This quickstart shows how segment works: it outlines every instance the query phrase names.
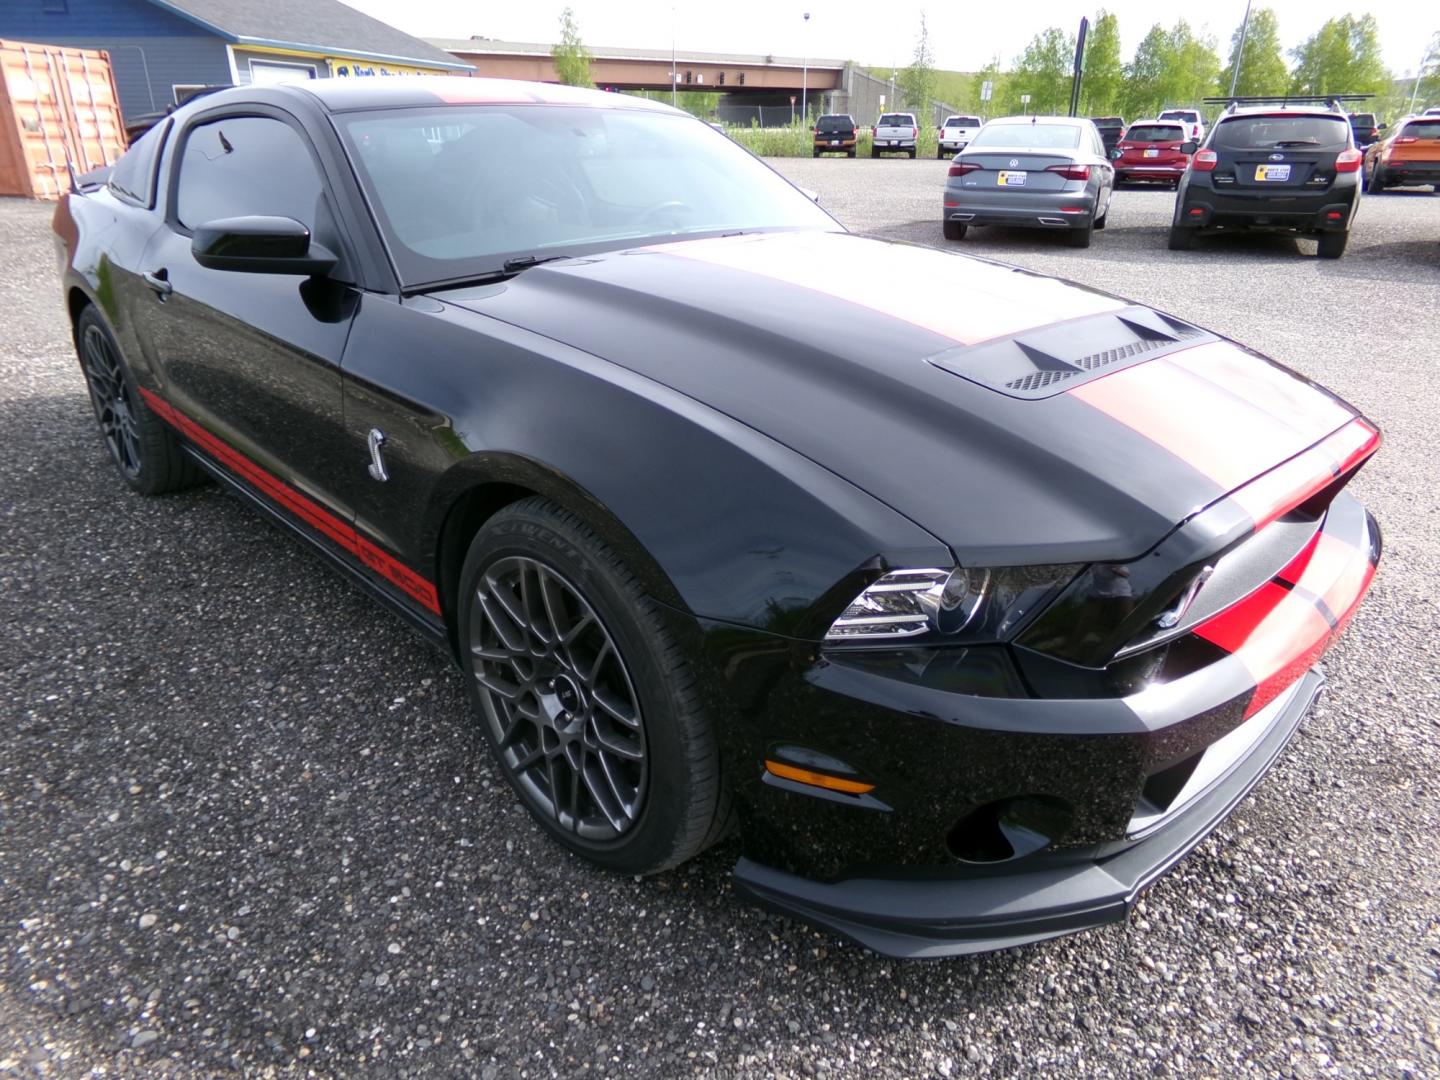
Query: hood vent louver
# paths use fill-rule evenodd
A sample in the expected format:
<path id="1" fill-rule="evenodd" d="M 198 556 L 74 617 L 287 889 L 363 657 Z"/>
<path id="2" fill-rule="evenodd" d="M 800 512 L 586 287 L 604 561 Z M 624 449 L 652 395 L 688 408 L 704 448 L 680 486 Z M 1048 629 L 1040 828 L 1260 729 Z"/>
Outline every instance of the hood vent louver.
<path id="1" fill-rule="evenodd" d="M 1077 319 L 977 345 L 957 347 L 927 358 L 931 365 L 1011 397 L 1026 399 L 1046 398 L 1113 371 L 1216 338 L 1210 333 L 1145 307 L 1129 307 L 1119 311 Z"/>

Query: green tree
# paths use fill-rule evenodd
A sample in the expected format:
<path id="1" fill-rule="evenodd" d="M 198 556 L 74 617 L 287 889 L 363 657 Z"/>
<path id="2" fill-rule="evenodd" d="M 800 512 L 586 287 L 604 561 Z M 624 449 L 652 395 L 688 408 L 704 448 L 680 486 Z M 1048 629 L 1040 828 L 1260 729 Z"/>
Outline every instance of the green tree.
<path id="1" fill-rule="evenodd" d="M 918 125 L 923 128 L 933 125 L 933 104 L 936 80 L 932 54 L 928 41 L 928 33 L 924 11 L 921 11 L 919 34 L 911 64 L 901 71 L 898 77 L 898 88 L 906 105 L 916 116 Z"/>
<path id="2" fill-rule="evenodd" d="M 1112 115 L 1118 107 L 1124 80 L 1118 17 L 1102 9 L 1097 14 L 1088 36 L 1082 83 L 1082 113 L 1091 116 Z"/>
<path id="3" fill-rule="evenodd" d="M 1167 69 L 1170 62 L 1170 37 L 1161 25 L 1155 23 L 1142 40 L 1131 60 L 1125 67 L 1125 80 L 1121 95 L 1123 114 L 1131 119 L 1154 116 L 1165 104 L 1165 82 Z"/>
<path id="4" fill-rule="evenodd" d="M 1070 80 L 1075 44 L 1073 38 L 1060 29 L 1051 27 L 1036 35 L 1015 63 L 1015 67 L 1007 84 L 1007 100 L 1027 93 L 1030 97 L 1029 103 L 1022 106 L 1024 113 L 1052 115 L 1068 113 L 1070 90 Z"/>
<path id="5" fill-rule="evenodd" d="M 1349 14 L 1327 21 L 1317 33 L 1292 51 L 1297 63 L 1291 78 L 1291 92 L 1311 94 L 1374 93 L 1383 91 L 1389 77 L 1382 61 L 1376 19 L 1368 14 L 1357 18 Z"/>
<path id="6" fill-rule="evenodd" d="M 1290 73 L 1284 59 L 1278 32 L 1278 20 L 1273 10 L 1262 7 L 1252 13 L 1244 42 L 1244 54 L 1240 61 L 1235 91 L 1238 96 L 1283 95 L 1289 87 Z M 1232 35 L 1229 61 L 1220 74 L 1220 92 L 1228 95 L 1236 66 L 1242 31 L 1238 26 Z"/>
<path id="7" fill-rule="evenodd" d="M 1423 111 L 1427 106 L 1440 105 L 1440 31 L 1437 31 L 1431 39 L 1421 65 L 1418 82 L 1418 93 L 1414 81 L 1406 88 L 1409 92 L 1405 100 L 1405 108 L 1408 112 L 1411 95 L 1415 98 L 1415 109 Z"/>
<path id="8" fill-rule="evenodd" d="M 561 84 L 591 88 L 595 85 L 590 75 L 591 54 L 583 44 L 573 10 L 567 6 L 560 16 L 561 41 L 552 48 L 554 67 Z"/>

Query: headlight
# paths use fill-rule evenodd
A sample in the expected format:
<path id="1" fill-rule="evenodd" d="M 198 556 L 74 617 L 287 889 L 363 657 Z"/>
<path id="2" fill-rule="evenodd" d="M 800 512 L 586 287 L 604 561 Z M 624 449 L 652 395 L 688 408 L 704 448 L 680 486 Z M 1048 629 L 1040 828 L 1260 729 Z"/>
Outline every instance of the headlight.
<path id="1" fill-rule="evenodd" d="M 1010 633 L 1083 568 L 1072 564 L 1011 568 L 908 569 L 892 571 L 879 578 L 851 602 L 826 632 L 825 641 L 833 643 L 886 643 L 912 639 L 963 640 L 998 639 Z"/>

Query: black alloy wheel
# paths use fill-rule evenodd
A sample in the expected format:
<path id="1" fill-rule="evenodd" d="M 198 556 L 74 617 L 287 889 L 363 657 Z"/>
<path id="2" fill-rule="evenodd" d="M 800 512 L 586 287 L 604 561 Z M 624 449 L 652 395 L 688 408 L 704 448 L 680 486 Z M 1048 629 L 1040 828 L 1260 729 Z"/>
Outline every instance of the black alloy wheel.
<path id="1" fill-rule="evenodd" d="M 141 472 L 141 449 L 134 398 L 116 349 L 100 325 L 93 322 L 83 327 L 79 341 L 82 366 L 102 438 L 113 460 L 126 480 L 133 483 Z"/>
<path id="2" fill-rule="evenodd" d="M 571 512 L 537 495 L 507 506 L 489 519 L 473 540 L 460 575 L 457 598 L 458 644 L 473 708 L 501 771 L 536 821 L 565 848 L 604 867 L 632 874 L 655 873 L 680 864 L 719 839 L 731 826 L 731 799 L 722 775 L 718 744 L 699 693 L 699 680 L 670 629 L 670 621 L 632 570 L 590 525 Z"/>
<path id="3" fill-rule="evenodd" d="M 104 445 L 126 484 L 140 494 L 153 495 L 182 489 L 206 482 L 206 473 L 183 450 L 179 438 L 147 407 L 110 328 L 93 305 L 86 305 L 76 321 L 75 338 L 79 360 Z"/>
<path id="4" fill-rule="evenodd" d="M 471 611 L 469 641 L 486 720 L 502 761 L 534 810 L 585 840 L 600 843 L 620 839 L 635 825 L 646 796 L 649 768 L 642 712 L 632 677 L 609 631 L 577 588 L 555 570 L 534 559 L 517 555 L 496 560 L 482 572 Z"/>

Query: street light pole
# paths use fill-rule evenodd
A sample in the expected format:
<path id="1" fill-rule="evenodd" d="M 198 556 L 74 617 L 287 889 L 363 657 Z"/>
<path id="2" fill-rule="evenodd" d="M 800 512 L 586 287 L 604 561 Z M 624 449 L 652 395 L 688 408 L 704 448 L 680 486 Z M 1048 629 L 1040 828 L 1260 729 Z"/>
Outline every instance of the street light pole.
<path id="1" fill-rule="evenodd" d="M 805 55 L 802 68 L 802 118 L 808 123 L 808 32 L 805 41 Z M 811 16 L 810 12 L 805 12 L 803 16 L 807 28 Z"/>
<path id="2" fill-rule="evenodd" d="M 1243 56 L 1248 28 L 1248 22 L 1251 10 L 1251 0 L 1247 0 L 1245 15 L 1242 24 L 1241 34 L 1230 86 L 1229 97 L 1234 98 L 1238 82 L 1238 77 L 1243 61 Z"/>

